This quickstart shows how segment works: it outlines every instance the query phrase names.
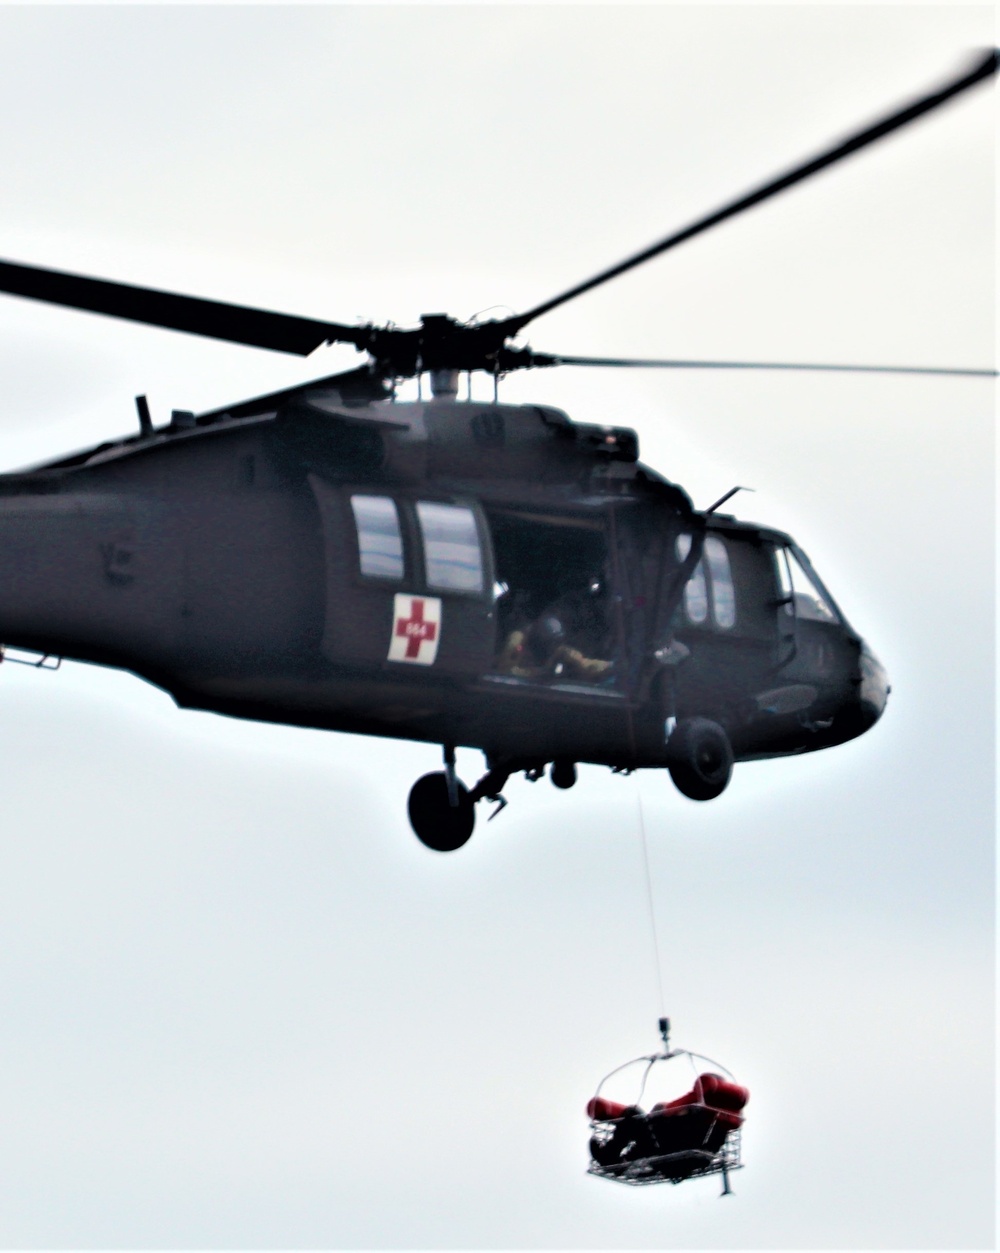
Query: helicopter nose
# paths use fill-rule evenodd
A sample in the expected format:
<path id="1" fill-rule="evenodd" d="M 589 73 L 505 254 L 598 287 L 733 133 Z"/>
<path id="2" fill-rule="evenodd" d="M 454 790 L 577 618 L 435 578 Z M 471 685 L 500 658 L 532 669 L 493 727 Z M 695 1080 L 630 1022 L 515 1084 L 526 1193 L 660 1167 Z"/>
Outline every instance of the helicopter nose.
<path id="1" fill-rule="evenodd" d="M 861 682 L 859 696 L 862 717 L 869 728 L 876 723 L 884 711 L 891 688 L 885 668 L 867 644 L 862 640 L 860 658 Z"/>

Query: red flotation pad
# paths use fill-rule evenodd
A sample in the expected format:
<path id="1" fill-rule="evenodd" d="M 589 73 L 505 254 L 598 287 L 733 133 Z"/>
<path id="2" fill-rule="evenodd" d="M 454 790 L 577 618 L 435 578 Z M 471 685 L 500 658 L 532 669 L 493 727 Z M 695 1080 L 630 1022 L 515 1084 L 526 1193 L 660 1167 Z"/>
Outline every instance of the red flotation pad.
<path id="1" fill-rule="evenodd" d="M 702 1102 L 712 1108 L 736 1113 L 743 1109 L 749 1099 L 749 1092 L 747 1088 L 729 1081 L 716 1074 L 705 1073 L 699 1076 L 695 1086 L 696 1090 L 700 1087 Z"/>
<path id="2" fill-rule="evenodd" d="M 651 1107 L 650 1115 L 660 1115 L 694 1106 L 703 1106 L 717 1113 L 719 1124 L 735 1129 L 744 1121 L 740 1113 L 749 1099 L 749 1090 L 716 1074 L 707 1071 L 697 1077 L 691 1090 L 670 1102 L 660 1102 Z M 636 1106 L 622 1104 L 597 1095 L 589 1100 L 586 1109 L 588 1117 L 594 1121 L 616 1121 L 626 1116 L 641 1113 Z"/>
<path id="3" fill-rule="evenodd" d="M 749 1092 L 746 1088 L 726 1080 L 717 1074 L 706 1072 L 697 1077 L 692 1090 L 671 1101 L 654 1105 L 651 1112 L 665 1113 L 694 1105 L 703 1105 L 721 1114 L 720 1122 L 735 1128 L 744 1121 L 738 1113 L 749 1100 Z"/>
<path id="4" fill-rule="evenodd" d="M 588 1102 L 586 1111 L 589 1118 L 596 1121 L 611 1121 L 619 1119 L 627 1113 L 635 1112 L 635 1107 L 622 1104 L 600 1097 L 593 1097 Z"/>
<path id="5" fill-rule="evenodd" d="M 694 1088 L 680 1097 L 668 1102 L 659 1102 L 652 1107 L 652 1111 L 661 1112 L 683 1108 L 691 1105 L 700 1103 L 700 1095 L 697 1083 Z"/>

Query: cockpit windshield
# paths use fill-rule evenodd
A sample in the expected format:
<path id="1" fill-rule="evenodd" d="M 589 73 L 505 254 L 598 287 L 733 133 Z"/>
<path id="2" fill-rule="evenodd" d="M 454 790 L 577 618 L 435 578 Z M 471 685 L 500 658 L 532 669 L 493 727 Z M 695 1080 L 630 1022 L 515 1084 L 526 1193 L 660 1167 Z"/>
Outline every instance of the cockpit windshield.
<path id="1" fill-rule="evenodd" d="M 829 596 L 814 577 L 808 572 L 793 549 L 784 547 L 776 554 L 779 580 L 785 613 L 803 620 L 831 623 L 839 623 L 841 619 Z"/>

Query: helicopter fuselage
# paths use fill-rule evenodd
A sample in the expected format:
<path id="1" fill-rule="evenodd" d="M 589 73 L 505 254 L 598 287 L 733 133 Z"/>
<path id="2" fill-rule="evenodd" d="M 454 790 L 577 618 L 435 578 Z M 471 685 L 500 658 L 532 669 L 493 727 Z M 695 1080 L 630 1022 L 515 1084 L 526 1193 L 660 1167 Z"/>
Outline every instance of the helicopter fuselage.
<path id="1" fill-rule="evenodd" d="M 693 509 L 685 493 L 639 462 L 636 436 L 629 429 L 576 424 L 553 408 L 447 401 L 351 406 L 321 388 L 268 404 L 203 415 L 175 414 L 171 424 L 21 473 L 0 476 L 0 639 L 9 646 L 127 669 L 169 691 L 180 705 L 264 721 L 480 748 L 489 761 L 536 768 L 553 761 L 601 763 L 619 769 L 666 765 L 671 728 L 681 720 L 706 717 L 726 730 L 736 760 L 809 751 L 852 739 L 878 720 L 888 692 L 883 672 L 788 535 Z"/>

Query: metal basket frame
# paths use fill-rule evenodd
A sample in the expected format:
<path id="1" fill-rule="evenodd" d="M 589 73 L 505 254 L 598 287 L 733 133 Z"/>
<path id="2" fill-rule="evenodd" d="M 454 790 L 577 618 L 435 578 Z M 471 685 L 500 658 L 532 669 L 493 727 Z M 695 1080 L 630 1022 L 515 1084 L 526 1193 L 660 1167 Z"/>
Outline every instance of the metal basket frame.
<path id="1" fill-rule="evenodd" d="M 682 1182 L 687 1179 L 715 1174 L 723 1175 L 723 1195 L 731 1193 L 728 1174 L 743 1167 L 741 1156 L 741 1126 L 729 1131 L 719 1149 L 713 1153 L 703 1149 L 694 1149 L 637 1159 L 605 1166 L 591 1159 L 587 1173 L 633 1186 Z M 655 1064 L 683 1056 L 687 1056 L 697 1076 L 696 1059 L 724 1073 L 735 1083 L 735 1078 L 727 1068 L 703 1055 L 682 1049 L 672 1050 L 666 1049 L 658 1053 L 639 1056 L 613 1069 L 598 1083 L 595 1098 L 599 1097 L 604 1086 L 612 1077 L 631 1066 L 645 1062 L 636 1107 L 641 1103 L 650 1072 Z M 594 1119 L 590 1123 L 592 1134 L 603 1142 L 612 1136 L 618 1120 Z M 683 1174 L 672 1178 L 668 1172 L 670 1166 L 682 1164 L 684 1168 Z M 717 1115 L 717 1111 L 699 1101 L 694 1105 Z M 705 1134 L 706 1139 L 716 1124 L 717 1118 L 712 1121 Z"/>
<path id="2" fill-rule="evenodd" d="M 692 1150 L 637 1159 L 612 1166 L 603 1166 L 593 1160 L 589 1163 L 587 1173 L 632 1186 L 668 1183 L 677 1184 L 688 1179 L 716 1174 L 723 1174 L 723 1194 L 731 1192 L 728 1181 L 729 1173 L 743 1168 L 741 1157 L 741 1128 L 735 1128 L 728 1133 L 720 1149 L 714 1154 L 704 1150 Z M 613 1128 L 613 1123 L 591 1121 L 591 1127 L 596 1131 Z M 672 1178 L 668 1168 L 683 1163 L 685 1167 L 684 1174 Z"/>

